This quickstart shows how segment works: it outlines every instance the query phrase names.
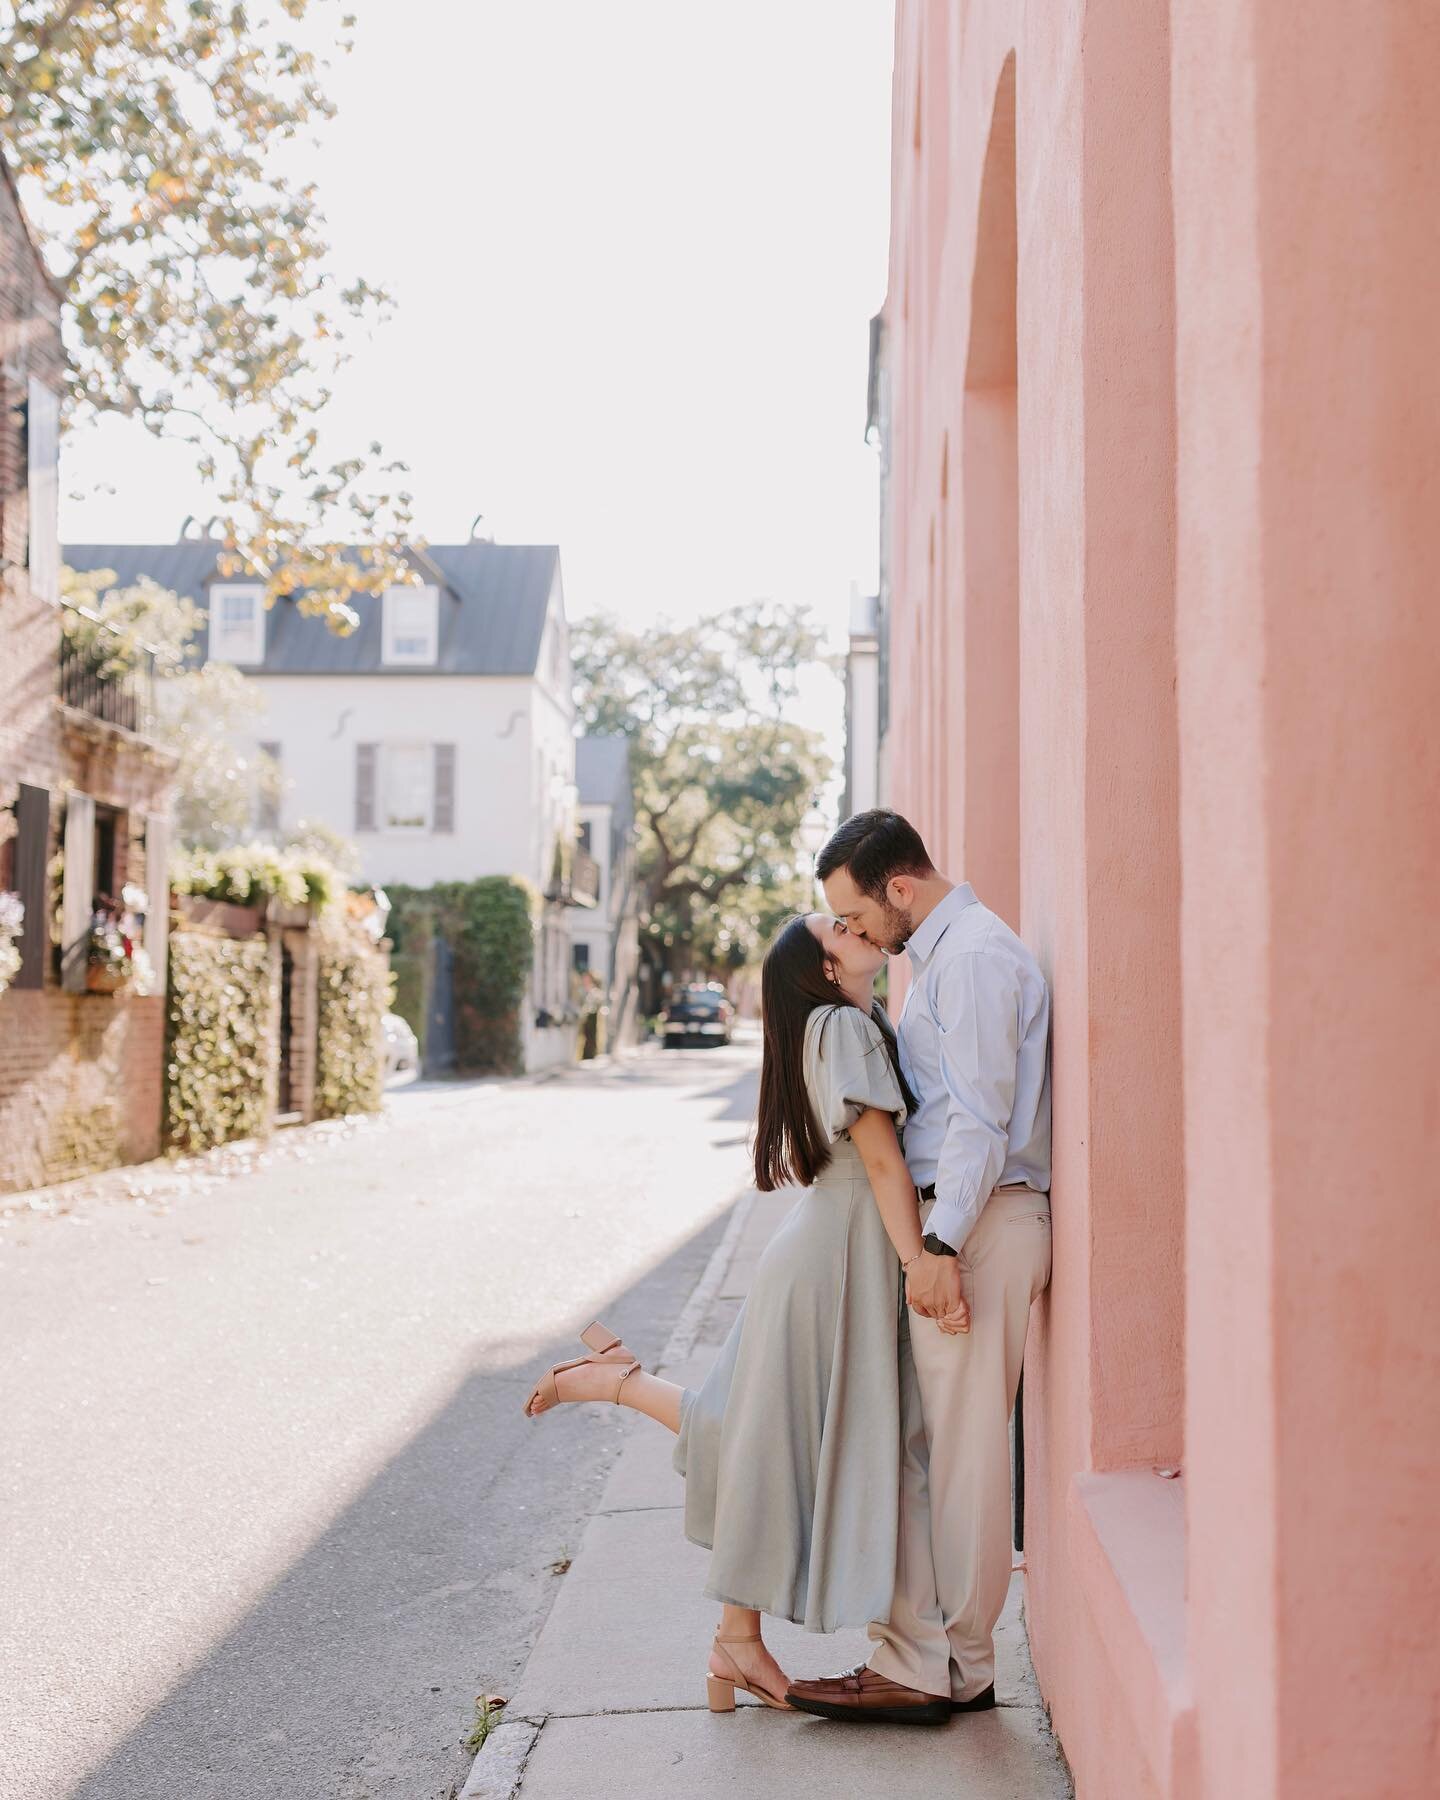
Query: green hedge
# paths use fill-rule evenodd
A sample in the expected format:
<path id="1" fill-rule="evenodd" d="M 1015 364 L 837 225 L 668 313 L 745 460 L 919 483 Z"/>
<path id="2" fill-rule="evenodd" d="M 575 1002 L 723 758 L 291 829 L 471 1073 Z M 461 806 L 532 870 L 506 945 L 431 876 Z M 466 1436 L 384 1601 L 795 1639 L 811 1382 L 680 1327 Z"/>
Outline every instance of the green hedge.
<path id="1" fill-rule="evenodd" d="M 434 970 L 434 916 L 429 907 L 420 903 L 421 890 L 400 889 L 401 899 L 396 899 L 396 889 L 385 889 L 393 907 L 386 928 L 391 945 L 390 966 L 394 983 L 393 1010 L 409 1024 L 416 1035 L 422 1068 L 425 1064 Z"/>
<path id="2" fill-rule="evenodd" d="M 453 950 L 456 1053 L 459 1069 L 469 1072 L 519 1073 L 523 1067 L 522 1003 L 533 964 L 537 896 L 528 884 L 516 877 L 494 876 L 467 883 L 441 883 L 427 889 L 386 887 L 393 908 L 388 926 L 397 978 L 397 1008 L 417 1032 L 424 1053 L 424 1028 L 428 1018 L 434 935 L 443 935 Z"/>
<path id="3" fill-rule="evenodd" d="M 355 933 L 338 929 L 323 936 L 318 965 L 316 1112 L 318 1117 L 336 1117 L 358 1112 L 379 1112 L 383 1097 L 384 1067 L 381 1025 L 390 1002 L 391 982 L 382 957 L 371 942 Z"/>
<path id="4" fill-rule="evenodd" d="M 191 1153 L 229 1140 L 262 1135 L 270 1129 L 274 1097 L 271 1086 L 276 1057 L 271 1028 L 271 965 L 264 937 L 239 940 L 178 931 L 169 939 L 164 1134 L 168 1145 Z"/>

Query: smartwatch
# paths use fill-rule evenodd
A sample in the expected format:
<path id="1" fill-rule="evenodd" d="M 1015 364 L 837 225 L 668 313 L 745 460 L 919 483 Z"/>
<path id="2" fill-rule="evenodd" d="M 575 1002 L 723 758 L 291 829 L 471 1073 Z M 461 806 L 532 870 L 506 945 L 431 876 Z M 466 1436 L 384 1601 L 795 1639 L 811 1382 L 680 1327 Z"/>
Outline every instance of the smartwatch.
<path id="1" fill-rule="evenodd" d="M 953 1247 L 933 1232 L 927 1232 L 922 1239 L 922 1246 L 924 1250 L 934 1255 L 955 1257 L 958 1253 Z"/>

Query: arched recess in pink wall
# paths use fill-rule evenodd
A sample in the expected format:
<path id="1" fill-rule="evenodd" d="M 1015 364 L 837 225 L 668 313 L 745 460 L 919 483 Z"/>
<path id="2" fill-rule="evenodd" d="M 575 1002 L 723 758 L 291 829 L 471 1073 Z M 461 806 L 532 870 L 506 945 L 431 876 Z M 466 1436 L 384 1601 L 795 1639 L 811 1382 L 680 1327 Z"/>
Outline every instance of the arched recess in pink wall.
<path id="1" fill-rule="evenodd" d="M 1017 254 L 1015 112 L 1015 57 L 1005 61 L 997 86 L 980 195 L 962 414 L 964 597 L 959 623 L 952 622 L 948 688 L 959 704 L 964 727 L 953 740 L 961 758 L 957 781 L 959 869 L 993 910 L 1018 930 L 1021 924 L 1019 757 L 1019 476 L 1017 454 Z"/>

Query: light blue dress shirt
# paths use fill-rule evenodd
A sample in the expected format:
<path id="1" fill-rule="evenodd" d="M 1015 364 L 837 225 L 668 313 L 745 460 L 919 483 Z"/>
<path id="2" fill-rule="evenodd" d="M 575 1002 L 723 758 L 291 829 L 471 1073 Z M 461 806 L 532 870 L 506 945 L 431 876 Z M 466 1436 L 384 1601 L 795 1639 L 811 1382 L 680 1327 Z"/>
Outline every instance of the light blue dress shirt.
<path id="1" fill-rule="evenodd" d="M 1024 1185 L 1048 1194 L 1051 1162 L 1051 1117 L 1048 1050 L 1049 998 L 1045 979 L 1030 951 L 1008 926 L 979 902 L 968 883 L 952 888 L 914 932 L 907 945 L 913 973 L 897 1026 L 901 1065 L 919 1104 L 903 1135 L 906 1162 L 917 1188 L 936 1186 L 936 1200 L 925 1227 L 958 1250 L 970 1234 L 995 1186 Z"/>

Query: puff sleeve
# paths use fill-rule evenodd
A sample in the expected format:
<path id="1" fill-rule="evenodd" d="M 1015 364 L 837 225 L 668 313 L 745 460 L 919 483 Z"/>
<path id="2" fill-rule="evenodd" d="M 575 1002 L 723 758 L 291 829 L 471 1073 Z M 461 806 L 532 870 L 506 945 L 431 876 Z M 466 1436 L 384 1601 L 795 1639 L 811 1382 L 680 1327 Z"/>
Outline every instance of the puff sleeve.
<path id="1" fill-rule="evenodd" d="M 810 1094 L 818 1119 L 832 1141 L 843 1135 L 865 1110 L 872 1108 L 891 1113 L 898 1130 L 905 1122 L 906 1108 L 879 1026 L 853 1006 L 835 1006 L 822 1017 L 811 1031 L 807 1073 Z"/>

